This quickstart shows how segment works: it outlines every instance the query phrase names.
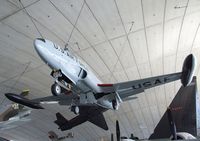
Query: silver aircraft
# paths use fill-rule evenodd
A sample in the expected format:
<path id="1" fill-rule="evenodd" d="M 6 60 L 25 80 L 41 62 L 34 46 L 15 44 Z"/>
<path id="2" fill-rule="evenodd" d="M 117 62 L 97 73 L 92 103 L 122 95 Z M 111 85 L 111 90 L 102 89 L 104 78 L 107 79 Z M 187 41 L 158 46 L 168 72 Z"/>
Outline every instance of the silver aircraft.
<path id="1" fill-rule="evenodd" d="M 16 103 L 12 103 L 12 104 L 7 106 L 6 110 L 3 111 L 0 115 L 0 130 L 5 130 L 13 128 L 23 124 L 26 122 L 30 121 L 31 119 L 27 117 L 31 114 L 32 109 L 29 109 L 25 107 L 22 105 Z M 28 95 L 28 92 L 30 91 L 25 90 L 27 91 L 23 91 L 20 95 L 24 97 L 24 96 Z"/>
<path id="2" fill-rule="evenodd" d="M 34 46 L 36 51 L 40 57 L 52 70 L 50 75 L 54 78 L 55 82 L 52 86 L 51 89 L 53 96 L 50 96 L 31 100 L 23 98 L 16 94 L 9 93 L 5 94 L 7 98 L 13 101 L 27 106 L 32 108 L 39 109 L 43 108 L 41 104 L 59 103 L 61 105 L 68 105 L 71 107 L 71 111 L 77 114 L 85 116 L 85 110 L 89 113 L 98 111 L 98 110 L 93 107 L 98 107 L 100 113 L 109 109 L 117 110 L 121 102 L 137 98 L 133 96 L 142 92 L 146 89 L 150 88 L 164 84 L 181 79 L 181 82 L 183 86 L 189 85 L 192 79 L 194 73 L 195 63 L 195 57 L 191 54 L 187 56 L 185 60 L 182 68 L 182 72 L 175 73 L 164 75 L 157 76 L 143 79 L 130 81 L 111 84 L 105 84 L 100 81 L 90 70 L 81 63 L 79 59 L 74 56 L 67 48 L 63 49 L 56 44 L 46 39 L 37 38 L 34 42 Z M 55 114 L 59 119 L 56 124 L 61 125 L 66 119 L 59 113 Z M 94 123 L 92 119 L 88 120 L 88 116 L 85 120 Z M 92 117 L 96 116 L 94 114 L 90 116 Z"/>

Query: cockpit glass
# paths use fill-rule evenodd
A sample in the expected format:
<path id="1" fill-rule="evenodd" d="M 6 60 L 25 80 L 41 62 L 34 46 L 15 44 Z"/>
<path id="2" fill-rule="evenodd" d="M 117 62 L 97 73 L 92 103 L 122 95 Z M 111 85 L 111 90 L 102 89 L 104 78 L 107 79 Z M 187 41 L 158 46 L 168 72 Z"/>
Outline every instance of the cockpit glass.
<path id="1" fill-rule="evenodd" d="M 61 48 L 60 48 L 62 53 L 64 53 L 64 50 Z"/>
<path id="2" fill-rule="evenodd" d="M 58 47 L 55 43 L 54 46 L 57 50 L 58 48 Z"/>

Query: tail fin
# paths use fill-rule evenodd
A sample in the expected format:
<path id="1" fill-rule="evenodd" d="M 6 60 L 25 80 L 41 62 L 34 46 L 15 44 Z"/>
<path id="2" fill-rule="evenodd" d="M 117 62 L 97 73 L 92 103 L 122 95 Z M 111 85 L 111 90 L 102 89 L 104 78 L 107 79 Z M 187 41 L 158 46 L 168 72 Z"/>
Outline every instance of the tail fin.
<path id="1" fill-rule="evenodd" d="M 64 117 L 61 113 L 57 112 L 59 113 L 56 113 L 56 116 L 57 120 L 53 122 L 56 123 L 59 127 L 59 129 L 62 129 L 62 126 L 67 124 L 68 122 L 69 121 L 65 118 Z"/>
<path id="2" fill-rule="evenodd" d="M 29 90 L 27 89 L 28 90 L 23 90 L 20 95 L 21 96 L 25 97 L 26 96 L 29 94 Z"/>
<path id="3" fill-rule="evenodd" d="M 107 124 L 103 115 L 103 113 L 101 113 L 97 114 L 97 115 L 90 118 L 87 120 L 90 122 L 101 128 L 105 130 L 108 130 L 108 128 Z"/>
<path id="4" fill-rule="evenodd" d="M 196 110 L 197 98 L 196 99 L 197 90 L 196 77 L 193 77 L 192 83 L 189 85 L 185 87 L 181 86 L 181 87 L 171 103 L 169 107 L 170 107 L 172 116 L 173 116 L 175 124 L 176 124 L 177 132 L 186 132 L 191 134 L 194 136 L 198 135 L 197 134 L 197 108 Z M 166 111 L 154 130 L 154 133 L 148 138 L 150 139 L 169 138 L 171 135 L 170 128 L 168 122 L 167 111 Z"/>

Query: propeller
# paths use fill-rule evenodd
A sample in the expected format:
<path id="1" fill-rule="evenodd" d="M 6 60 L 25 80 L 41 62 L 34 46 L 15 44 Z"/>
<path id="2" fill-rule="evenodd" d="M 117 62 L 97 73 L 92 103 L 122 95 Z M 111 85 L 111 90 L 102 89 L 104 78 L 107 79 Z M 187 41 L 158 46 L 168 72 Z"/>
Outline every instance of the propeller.
<path id="1" fill-rule="evenodd" d="M 111 137 L 111 141 L 114 141 L 114 136 L 112 132 Z"/>
<path id="2" fill-rule="evenodd" d="M 176 126 L 173 118 L 172 115 L 170 107 L 168 107 L 167 110 L 167 114 L 170 128 L 171 133 L 173 137 L 173 140 L 177 140 L 177 135 L 176 132 L 177 134 L 176 130 Z"/>
<path id="3" fill-rule="evenodd" d="M 116 133 L 117 141 L 120 141 L 120 129 L 118 120 L 116 120 Z"/>

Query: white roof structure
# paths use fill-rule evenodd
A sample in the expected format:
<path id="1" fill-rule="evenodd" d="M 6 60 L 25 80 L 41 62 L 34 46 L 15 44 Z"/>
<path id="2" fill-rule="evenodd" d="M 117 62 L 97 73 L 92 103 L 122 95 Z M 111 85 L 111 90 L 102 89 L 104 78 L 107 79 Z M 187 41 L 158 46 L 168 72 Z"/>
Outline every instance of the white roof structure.
<path id="1" fill-rule="evenodd" d="M 0 106 L 0 113 L 10 101 L 4 97 L 4 93 L 9 92 L 19 93 L 24 89 L 30 89 L 29 98 L 36 98 L 51 95 L 50 88 L 53 81 L 49 75 L 51 71 L 40 59 L 36 53 L 33 46 L 33 39 L 40 37 L 48 39 L 63 47 L 68 43 L 72 52 L 81 60 L 85 62 L 100 79 L 105 83 L 112 83 L 144 78 L 152 76 L 166 74 L 181 71 L 182 64 L 184 59 L 188 54 L 192 53 L 196 56 L 197 64 L 195 74 L 199 81 L 200 47 L 200 0 L 0 0 Z M 104 113 L 110 130 L 105 131 L 88 122 L 76 127 L 71 130 L 74 134 L 74 138 L 68 141 L 98 141 L 102 138 L 107 141 L 110 139 L 110 134 L 115 131 L 115 121 L 117 118 L 120 122 L 122 135 L 128 136 L 132 133 L 140 138 L 147 138 L 152 133 L 154 128 L 181 85 L 179 81 L 147 90 L 139 95 L 137 99 L 122 104 L 118 111 L 108 111 Z M 34 110 L 31 115 L 32 121 L 18 127 L 4 131 L 0 131 L 0 136 L 15 140 L 24 141 L 48 141 L 48 131 L 52 130 L 61 136 L 66 134 L 71 131 L 60 132 L 53 122 L 56 118 L 55 113 L 59 111 L 69 119 L 75 116 L 66 106 L 50 105 L 44 110 Z"/>

